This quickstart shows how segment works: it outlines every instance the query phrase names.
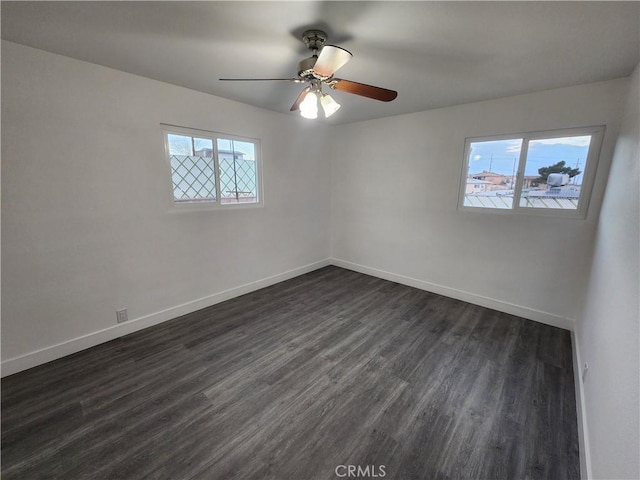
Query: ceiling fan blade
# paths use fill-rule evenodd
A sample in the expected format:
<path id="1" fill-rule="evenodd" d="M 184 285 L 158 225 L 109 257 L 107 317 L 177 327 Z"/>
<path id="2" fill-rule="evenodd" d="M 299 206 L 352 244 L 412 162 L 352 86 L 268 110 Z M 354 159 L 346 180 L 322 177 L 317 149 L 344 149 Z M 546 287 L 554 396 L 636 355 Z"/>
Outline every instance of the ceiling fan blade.
<path id="1" fill-rule="evenodd" d="M 386 102 L 392 101 L 397 97 L 398 93 L 395 91 L 383 88 L 360 83 L 342 79 L 335 79 L 328 83 L 330 87 L 337 90 L 370 98 Z"/>
<path id="2" fill-rule="evenodd" d="M 304 89 L 302 91 L 297 98 L 293 104 L 290 110 L 290 111 L 294 111 L 298 110 L 300 105 L 306 96 L 311 89 L 310 85 Z"/>
<path id="3" fill-rule="evenodd" d="M 299 83 L 303 82 L 298 78 L 220 78 L 219 81 L 287 81 Z"/>
<path id="4" fill-rule="evenodd" d="M 331 45 L 324 45 L 313 68 L 314 72 L 323 77 L 329 77 L 332 75 L 352 58 L 352 54 L 343 48 Z"/>

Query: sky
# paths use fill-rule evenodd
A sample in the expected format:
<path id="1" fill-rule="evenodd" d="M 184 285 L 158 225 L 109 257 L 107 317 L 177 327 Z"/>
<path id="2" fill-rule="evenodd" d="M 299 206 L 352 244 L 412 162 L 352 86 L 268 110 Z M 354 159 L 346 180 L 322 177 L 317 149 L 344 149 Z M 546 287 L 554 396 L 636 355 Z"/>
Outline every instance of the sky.
<path id="1" fill-rule="evenodd" d="M 579 168 L 583 173 L 585 166 L 590 140 L 590 136 L 583 136 L 579 137 L 569 137 L 534 140 L 530 140 L 525 171 L 525 175 L 538 175 L 538 169 L 552 165 L 562 160 L 572 168 Z M 517 171 L 522 141 L 521 139 L 504 140 L 477 142 L 471 142 L 468 174 L 478 173 L 484 170 L 511 176 Z M 582 175 L 578 175 L 575 180 L 579 185 Z"/>

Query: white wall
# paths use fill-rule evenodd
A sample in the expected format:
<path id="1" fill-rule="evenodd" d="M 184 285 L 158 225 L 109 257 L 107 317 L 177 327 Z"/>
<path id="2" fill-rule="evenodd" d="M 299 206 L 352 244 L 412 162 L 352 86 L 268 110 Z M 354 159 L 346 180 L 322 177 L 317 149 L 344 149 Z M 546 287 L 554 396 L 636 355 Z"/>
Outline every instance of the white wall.
<path id="1" fill-rule="evenodd" d="M 7 374 L 219 300 L 326 263 L 329 247 L 329 169 L 321 150 L 327 128 L 286 116 L 8 42 L 2 42 L 2 346 L 3 374 Z M 160 122 L 221 132 L 261 139 L 264 174 L 264 207 L 238 210 L 170 213 L 172 191 L 165 157 Z M 131 323 L 116 326 L 115 310 L 127 307 Z"/>
<path id="2" fill-rule="evenodd" d="M 629 79 L 620 80 L 572 87 L 348 125 L 335 133 L 332 170 L 332 232 L 331 255 L 337 264 L 566 328 L 572 328 L 584 292 L 599 204 L 601 200 Z M 538 216 L 501 215 L 497 213 L 460 212 L 456 209 L 465 137 L 543 130 L 601 124 L 607 127 L 590 210 L 586 220 L 567 220 Z"/>
<path id="3" fill-rule="evenodd" d="M 588 438 L 592 477 L 598 479 L 640 479 L 639 400 L 640 358 L 639 354 L 640 294 L 640 176 L 639 172 L 640 152 L 640 65 L 633 74 L 623 122 L 620 130 L 598 226 L 593 261 L 584 312 L 577 323 L 576 338 L 581 364 L 588 363 L 589 368 L 582 387 Z"/>
<path id="4" fill-rule="evenodd" d="M 576 340 L 583 361 L 590 362 L 588 378 L 583 388 L 594 478 L 638 478 L 638 153 L 638 69 L 628 98 L 628 79 L 562 89 L 330 128 L 252 107 L 7 42 L 2 42 L 2 347 L 3 375 L 325 264 L 329 253 L 338 264 L 571 329 L 578 318 Z M 457 212 L 456 205 L 465 137 L 598 124 L 608 125 L 590 211 L 586 221 Z M 170 213 L 171 191 L 159 124 L 163 122 L 261 138 L 264 167 L 265 207 L 252 209 L 185 213 Z M 613 167 L 599 225 L 599 208 L 614 147 Z M 115 326 L 115 309 L 127 307 L 131 323 Z M 619 140 L 615 141 L 625 101 L 627 109 Z M 592 265 L 593 238 L 598 230 Z"/>

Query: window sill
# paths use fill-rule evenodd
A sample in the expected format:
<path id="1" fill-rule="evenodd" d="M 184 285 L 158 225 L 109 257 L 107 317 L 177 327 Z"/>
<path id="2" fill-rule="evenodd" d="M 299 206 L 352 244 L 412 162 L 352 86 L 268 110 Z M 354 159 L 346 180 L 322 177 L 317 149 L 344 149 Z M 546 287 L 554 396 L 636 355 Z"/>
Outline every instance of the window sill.
<path id="1" fill-rule="evenodd" d="M 244 209 L 263 208 L 263 202 L 243 203 L 237 203 L 221 204 L 214 202 L 206 202 L 198 201 L 190 202 L 186 201 L 184 202 L 173 203 L 169 208 L 169 213 L 182 213 L 195 212 L 212 211 L 231 210 Z"/>

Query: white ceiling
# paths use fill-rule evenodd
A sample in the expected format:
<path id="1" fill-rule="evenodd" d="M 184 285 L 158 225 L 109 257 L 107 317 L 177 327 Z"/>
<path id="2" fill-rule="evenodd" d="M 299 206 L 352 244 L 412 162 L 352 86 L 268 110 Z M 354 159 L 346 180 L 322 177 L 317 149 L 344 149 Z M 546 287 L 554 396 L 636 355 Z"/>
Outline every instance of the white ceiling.
<path id="1" fill-rule="evenodd" d="M 219 77 L 283 78 L 296 76 L 296 63 L 310 54 L 299 38 L 306 28 L 320 27 L 329 34 L 329 42 L 351 51 L 355 57 L 339 71 L 339 77 L 399 91 L 399 97 L 389 104 L 340 92 L 331 93 L 344 107 L 325 122 L 340 124 L 627 76 L 639 62 L 640 32 L 639 28 L 640 2 L 322 2 L 318 1 L 280 2 L 125 2 L 1 2 L 2 34 L 4 39 L 287 114 L 302 85 L 285 82 L 220 82 Z"/>

